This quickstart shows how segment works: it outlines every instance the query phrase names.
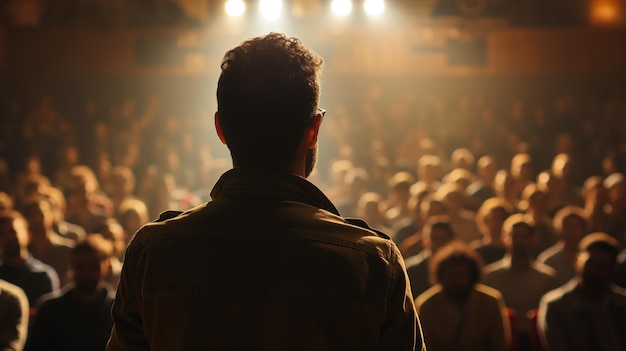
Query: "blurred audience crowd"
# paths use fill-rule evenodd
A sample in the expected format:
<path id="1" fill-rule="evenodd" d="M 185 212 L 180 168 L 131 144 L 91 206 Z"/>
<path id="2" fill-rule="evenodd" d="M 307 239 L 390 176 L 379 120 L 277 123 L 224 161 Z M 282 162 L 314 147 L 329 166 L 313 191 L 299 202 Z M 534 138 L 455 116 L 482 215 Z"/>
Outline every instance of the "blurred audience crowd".
<path id="1" fill-rule="evenodd" d="M 324 190 L 345 217 L 362 217 L 373 227 L 387 233 L 402 252 L 429 350 L 624 350 L 626 338 L 625 248 L 626 234 L 626 206 L 624 178 L 626 144 L 623 97 L 577 99 L 570 96 L 531 106 L 518 98 L 492 103 L 481 97 L 399 96 L 396 102 L 382 103 L 375 90 L 366 102 L 338 103 L 329 108 L 322 133 L 320 165 L 310 180 Z M 64 111 L 48 96 L 29 107 L 15 102 L 4 104 L 0 125 L 0 326 L 0 349 L 55 350 L 103 350 L 111 327 L 110 310 L 123 261 L 125 247 L 137 229 L 167 209 L 184 210 L 210 200 L 209 191 L 221 174 L 232 166 L 206 138 L 214 134 L 211 117 L 201 119 L 170 112 L 165 100 L 154 97 L 141 104 L 132 99 L 104 106 L 91 99 Z"/>

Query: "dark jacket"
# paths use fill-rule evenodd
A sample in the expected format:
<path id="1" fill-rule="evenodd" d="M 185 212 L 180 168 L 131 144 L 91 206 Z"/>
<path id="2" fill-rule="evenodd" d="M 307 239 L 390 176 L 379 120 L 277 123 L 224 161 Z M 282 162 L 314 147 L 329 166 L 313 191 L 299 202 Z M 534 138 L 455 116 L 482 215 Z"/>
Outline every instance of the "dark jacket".
<path id="1" fill-rule="evenodd" d="M 113 302 L 113 291 L 107 287 L 102 288 L 95 299 L 88 301 L 83 301 L 77 297 L 76 289 L 71 285 L 67 285 L 63 291 L 46 295 L 41 298 L 29 335 L 25 351 L 96 351 L 104 349 L 112 326 L 111 310 Z"/>
<path id="2" fill-rule="evenodd" d="M 359 222 L 347 223 L 320 190 L 304 179 L 288 173 L 238 168 L 224 174 L 211 193 L 213 201 L 168 220 L 148 224 L 139 231 L 129 245 L 113 310 L 114 326 L 107 350 L 412 350 L 416 334 L 421 343 L 421 333 L 402 258 L 394 244 Z"/>
<path id="3" fill-rule="evenodd" d="M 624 350 L 626 339 L 626 290 L 614 285 L 609 288 L 601 302 L 594 301 L 588 298 L 583 292 L 575 278 L 566 284 L 545 294 L 542 298 L 538 312 L 537 322 L 540 339 L 545 349 L 552 351 L 566 351 L 609 350 L 613 351 Z"/>

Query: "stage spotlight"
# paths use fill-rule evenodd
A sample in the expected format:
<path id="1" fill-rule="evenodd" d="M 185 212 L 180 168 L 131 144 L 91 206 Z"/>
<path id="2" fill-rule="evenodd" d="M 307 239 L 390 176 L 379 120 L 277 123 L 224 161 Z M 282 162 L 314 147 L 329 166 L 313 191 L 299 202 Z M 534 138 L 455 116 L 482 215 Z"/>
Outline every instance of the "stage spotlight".
<path id="1" fill-rule="evenodd" d="M 349 15 L 352 10 L 352 4 L 351 0 L 333 0 L 331 4 L 331 8 L 333 13 L 337 16 L 343 17 Z"/>
<path id="2" fill-rule="evenodd" d="M 366 0 L 364 3 L 364 9 L 367 15 L 371 16 L 375 16 L 379 15 L 383 12 L 385 7 L 384 0 Z"/>
<path id="3" fill-rule="evenodd" d="M 282 10 L 282 0 L 260 0 L 260 11 L 262 15 L 265 19 L 269 21 L 273 21 L 277 19 L 280 15 Z"/>
<path id="4" fill-rule="evenodd" d="M 229 17 L 240 17 L 245 11 L 246 7 L 245 3 L 241 0 L 228 0 L 225 5 L 225 10 Z"/>

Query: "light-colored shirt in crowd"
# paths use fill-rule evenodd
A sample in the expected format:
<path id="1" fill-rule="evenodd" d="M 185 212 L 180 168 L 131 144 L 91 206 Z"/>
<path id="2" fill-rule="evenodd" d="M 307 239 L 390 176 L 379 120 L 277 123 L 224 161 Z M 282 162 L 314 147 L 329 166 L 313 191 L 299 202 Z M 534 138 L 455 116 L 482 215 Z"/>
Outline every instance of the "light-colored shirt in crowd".
<path id="1" fill-rule="evenodd" d="M 558 287 L 566 283 L 575 277 L 576 273 L 574 259 L 565 251 L 563 242 L 560 241 L 543 252 L 538 256 L 537 261 L 538 261 L 554 269 L 555 273 L 555 277 Z"/>
<path id="2" fill-rule="evenodd" d="M 527 313 L 532 310 L 538 308 L 541 297 L 549 291 L 557 287 L 554 270 L 547 266 L 538 262 L 534 261 L 526 268 L 521 269 L 513 268 L 511 264 L 511 258 L 508 254 L 503 259 L 485 267 L 485 284 L 501 292 L 507 307 L 511 308 L 515 311 L 517 318 L 519 332 L 527 332 L 529 328 L 529 322 L 527 317 Z"/>
<path id="3" fill-rule="evenodd" d="M 451 350 L 478 351 L 494 351 L 507 350 L 510 342 L 510 328 L 504 312 L 506 308 L 502 296 L 498 291 L 481 284 L 477 284 L 471 293 L 465 306 L 460 307 L 449 300 L 443 291 L 441 285 L 435 285 L 416 298 L 416 305 L 420 318 L 425 342 L 429 351 L 447 351 Z"/>

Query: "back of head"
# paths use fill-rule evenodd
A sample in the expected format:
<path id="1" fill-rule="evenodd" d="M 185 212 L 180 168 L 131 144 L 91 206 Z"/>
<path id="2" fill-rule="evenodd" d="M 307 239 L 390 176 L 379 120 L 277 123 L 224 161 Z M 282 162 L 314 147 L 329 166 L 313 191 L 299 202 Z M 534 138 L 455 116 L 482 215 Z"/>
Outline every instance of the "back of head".
<path id="1" fill-rule="evenodd" d="M 297 38 L 287 38 L 284 34 L 271 33 L 265 36 L 251 39 L 226 53 L 221 64 L 222 71 L 217 87 L 218 116 L 223 135 L 236 165 L 247 167 L 282 168 L 289 166 L 294 159 L 303 131 L 317 111 L 320 88 L 317 76 L 322 64 L 322 59 L 304 47 Z"/>

